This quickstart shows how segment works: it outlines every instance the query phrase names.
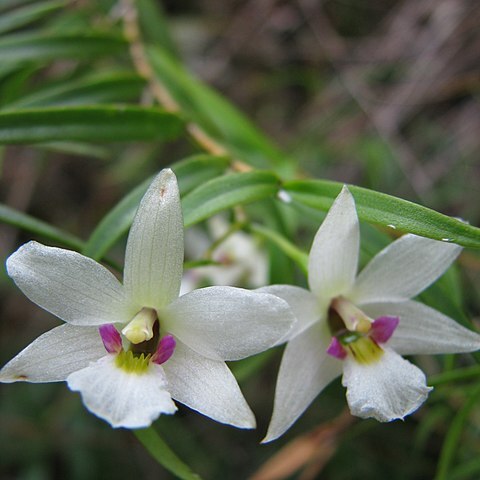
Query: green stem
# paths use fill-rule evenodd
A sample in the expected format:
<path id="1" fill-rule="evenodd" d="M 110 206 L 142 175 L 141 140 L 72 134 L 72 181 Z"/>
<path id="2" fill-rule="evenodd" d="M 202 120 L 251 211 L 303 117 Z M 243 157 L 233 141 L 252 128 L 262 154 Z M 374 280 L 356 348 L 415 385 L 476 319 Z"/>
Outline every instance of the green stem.
<path id="1" fill-rule="evenodd" d="M 308 255 L 295 246 L 288 240 L 278 233 L 263 226 L 258 224 L 253 224 L 248 227 L 251 231 L 274 243 L 278 247 L 297 264 L 306 276 L 308 273 Z"/>
<path id="2" fill-rule="evenodd" d="M 133 431 L 137 438 L 158 463 L 175 475 L 178 478 L 184 480 L 201 480 L 201 477 L 195 473 L 181 460 L 177 456 L 164 441 L 153 427 L 150 427 L 145 429 L 138 429 Z"/>

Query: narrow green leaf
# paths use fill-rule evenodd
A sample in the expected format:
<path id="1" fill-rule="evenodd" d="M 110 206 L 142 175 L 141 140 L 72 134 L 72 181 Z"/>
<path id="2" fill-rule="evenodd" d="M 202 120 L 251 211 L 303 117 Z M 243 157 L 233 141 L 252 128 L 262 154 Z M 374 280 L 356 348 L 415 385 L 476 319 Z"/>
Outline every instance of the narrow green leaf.
<path id="1" fill-rule="evenodd" d="M 17 63 L 27 61 L 40 62 L 60 59 L 81 60 L 88 60 L 106 55 L 111 55 L 126 52 L 128 47 L 127 43 L 123 38 L 98 34 L 82 35 L 67 35 L 57 36 L 34 33 L 24 33 L 7 36 L 0 39 L 0 63 Z"/>
<path id="2" fill-rule="evenodd" d="M 308 254 L 302 251 L 283 236 L 276 232 L 263 226 L 257 224 L 253 224 L 249 227 L 252 232 L 256 233 L 269 240 L 279 247 L 287 256 L 294 260 L 304 273 L 308 276 Z"/>
<path id="3" fill-rule="evenodd" d="M 82 253 L 96 260 L 100 260 L 104 255 L 116 242 L 121 236 L 127 232 L 131 225 L 136 211 L 141 199 L 145 193 L 152 180 L 151 177 L 139 185 L 122 199 L 101 221 L 91 235 L 86 244 Z"/>
<path id="4" fill-rule="evenodd" d="M 169 32 L 169 22 L 162 9 L 161 3 L 153 0 L 137 0 L 136 2 L 140 25 L 147 43 L 152 43 L 160 46 L 173 57 L 178 57 L 178 52 L 176 46 Z"/>
<path id="5" fill-rule="evenodd" d="M 181 460 L 177 456 L 164 441 L 153 427 L 142 429 L 138 429 L 133 431 L 138 440 L 141 442 L 146 449 L 159 464 L 175 475 L 175 477 L 184 480 L 200 480 L 201 477 L 195 473 Z"/>
<path id="6" fill-rule="evenodd" d="M 47 1 L 43 2 L 40 2 L 20 8 L 4 14 L 0 18 L 0 34 L 11 31 L 15 29 L 26 25 L 49 15 L 57 10 L 59 10 L 65 6 L 66 1 Z"/>
<path id="7" fill-rule="evenodd" d="M 466 247 L 480 248 L 480 229 L 456 219 L 442 214 L 415 203 L 363 188 L 354 186 L 348 186 L 355 199 L 358 215 L 362 220 L 394 229 L 401 232 L 407 232 L 438 240 L 453 242 Z M 325 211 L 329 209 L 342 187 L 341 183 L 322 180 L 298 180 L 285 183 L 284 188 L 294 201 Z"/>
<path id="8" fill-rule="evenodd" d="M 476 479 L 480 478 L 480 458 L 474 458 L 460 465 L 454 470 L 451 471 L 450 475 L 449 480 L 467 480 Z"/>
<path id="9" fill-rule="evenodd" d="M 183 196 L 187 194 L 192 190 L 213 178 L 223 174 L 229 165 L 229 160 L 225 157 L 203 154 L 192 156 L 181 161 L 177 162 L 171 166 L 177 177 L 179 184 L 180 191 Z"/>
<path id="10" fill-rule="evenodd" d="M 156 108 L 146 108 L 130 106 L 106 106 L 96 107 L 52 107 L 40 109 L 0 113 L 0 144 L 28 144 L 51 141 L 66 141 L 107 142 L 146 141 L 172 139 L 179 135 L 181 131 L 182 123 L 178 116 Z"/>
<path id="11" fill-rule="evenodd" d="M 145 80 L 136 74 L 126 73 L 114 73 L 100 77 L 76 79 L 72 81 L 64 81 L 60 85 L 50 86 L 29 94 L 8 103 L 4 106 L 3 111 L 22 108 L 35 108 L 47 106 L 88 105 L 132 100 L 139 97 L 145 85 Z"/>
<path id="12" fill-rule="evenodd" d="M 0 221 L 5 223 L 33 233 L 75 250 L 79 250 L 83 247 L 84 243 L 82 240 L 47 223 L 37 219 L 27 214 L 20 212 L 0 203 Z"/>
<path id="13" fill-rule="evenodd" d="M 478 402 L 480 398 L 480 383 L 469 396 L 465 403 L 455 416 L 446 436 L 439 459 L 435 480 L 448 480 L 450 477 L 450 471 L 457 451 L 460 444 L 460 437 L 464 427 L 473 408 L 478 405 Z"/>
<path id="14" fill-rule="evenodd" d="M 242 204 L 248 203 L 272 196 L 278 191 L 278 178 L 273 174 L 269 172 L 259 172 L 254 172 L 231 174 L 213 179 L 197 188 L 186 196 L 183 200 L 184 222 L 186 228 L 205 219 L 223 210 Z"/>
<path id="15" fill-rule="evenodd" d="M 429 376 L 428 381 L 428 385 L 435 387 L 443 384 L 448 383 L 465 380 L 479 379 L 480 375 L 480 365 L 472 366 L 454 370 L 446 371 L 435 375 Z"/>
<path id="16" fill-rule="evenodd" d="M 95 158 L 101 160 L 106 160 L 111 158 L 112 154 L 107 147 L 78 142 L 48 142 L 46 143 L 39 144 L 35 147 L 39 150 L 42 150 L 54 152 L 65 153 L 70 155 Z"/>
<path id="17" fill-rule="evenodd" d="M 274 168 L 282 172 L 287 169 L 287 160 L 284 154 L 268 139 L 238 110 L 230 103 L 214 91 L 194 78 L 175 60 L 161 49 L 151 47 L 147 52 L 155 73 L 170 94 L 181 107 L 184 114 L 191 120 L 199 125 L 214 138 L 226 147 L 229 152 L 257 168 Z"/>
<path id="18" fill-rule="evenodd" d="M 122 199 L 101 221 L 90 237 L 83 251 L 86 255 L 99 261 L 104 255 L 129 229 L 140 201 L 153 178 L 148 178 Z M 205 155 L 198 155 L 183 160 L 172 165 L 171 167 L 177 175 L 180 191 L 183 194 L 223 172 L 228 162 L 225 158 Z"/>

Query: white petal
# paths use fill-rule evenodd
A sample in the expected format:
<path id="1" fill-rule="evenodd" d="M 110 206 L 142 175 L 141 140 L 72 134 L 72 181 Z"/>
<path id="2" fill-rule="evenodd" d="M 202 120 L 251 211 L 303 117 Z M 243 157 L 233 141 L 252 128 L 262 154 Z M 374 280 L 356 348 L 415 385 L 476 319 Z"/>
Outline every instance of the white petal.
<path id="1" fill-rule="evenodd" d="M 138 209 L 129 234 L 126 251 L 124 278 L 124 283 L 132 301 L 136 302 L 139 307 L 161 308 L 178 296 L 182 276 L 184 244 L 183 235 L 183 223 L 179 192 L 175 174 L 169 169 L 164 169 L 153 181 L 142 200 Z"/>
<path id="2" fill-rule="evenodd" d="M 69 374 L 88 365 L 92 361 L 99 359 L 106 353 L 97 327 L 79 327 L 66 324 L 55 328 L 41 335 L 23 350 L 0 370 L 0 382 L 8 383 L 18 381 L 25 381 L 37 383 L 61 381 L 65 380 Z"/>
<path id="3" fill-rule="evenodd" d="M 426 379 L 424 373 L 418 368 L 390 349 L 385 348 L 382 357 L 376 362 L 372 364 L 360 364 L 348 356 L 344 362 L 344 372 L 342 382 L 347 389 L 347 400 L 352 414 L 362 418 L 374 418 L 379 421 L 384 422 L 401 419 L 417 410 L 426 399 L 431 388 L 426 386 Z"/>
<path id="4" fill-rule="evenodd" d="M 320 320 L 324 314 L 321 310 L 317 298 L 308 290 L 296 286 L 286 285 L 272 285 L 257 289 L 256 292 L 270 293 L 283 299 L 288 303 L 296 319 L 293 327 L 284 340 L 288 340 L 298 335 Z"/>
<path id="5" fill-rule="evenodd" d="M 357 269 L 359 249 L 359 226 L 354 199 L 345 185 L 331 208 L 315 236 L 309 257 L 309 264 L 308 268 L 310 289 L 315 295 L 326 303 L 332 298 L 345 293 L 350 289 L 354 282 Z"/>
<path id="6" fill-rule="evenodd" d="M 244 398 L 235 378 L 224 362 L 208 359 L 196 353 L 178 340 L 174 354 L 163 366 L 167 377 L 171 394 L 174 399 L 199 412 L 219 422 L 232 425 L 241 428 L 255 428 L 255 418 Z"/>
<path id="7" fill-rule="evenodd" d="M 71 390 L 80 392 L 86 408 L 97 416 L 109 422 L 113 427 L 136 428 L 148 427 L 161 413 L 173 414 L 177 409 L 170 396 L 164 371 L 160 365 L 151 363 L 146 372 L 141 374 L 129 373 L 115 365 L 115 355 L 108 354 L 82 370 L 72 373 L 67 379 L 68 385 Z"/>
<path id="8" fill-rule="evenodd" d="M 281 362 L 276 388 L 273 414 L 264 443 L 274 440 L 283 434 L 301 415 L 320 392 L 335 378 L 341 374 L 343 362 L 327 355 L 326 350 L 331 339 L 326 325 L 317 323 L 288 343 Z"/>
<path id="9" fill-rule="evenodd" d="M 122 287 L 120 283 L 111 272 L 93 260 L 78 253 L 58 248 L 48 247 L 36 242 L 29 242 L 21 247 L 7 259 L 7 270 L 9 275 L 28 298 L 41 307 L 65 321 L 74 325 L 97 325 L 108 323 L 124 322 L 128 320 L 128 310 Z"/>
<path id="10" fill-rule="evenodd" d="M 388 344 L 393 349 L 402 355 L 413 354 L 432 354 L 469 352 L 480 350 L 480 335 L 462 326 L 454 320 L 431 308 L 421 303 L 412 301 L 397 303 L 382 303 L 366 305 L 362 307 L 366 314 L 373 318 L 385 315 L 399 316 L 400 320 L 399 324 Z"/>
<path id="11" fill-rule="evenodd" d="M 232 287 L 210 287 L 196 290 L 177 299 L 159 313 L 160 325 L 198 353 L 214 360 L 237 360 L 263 351 L 273 346 L 289 332 L 294 321 L 293 314 L 285 301 L 271 294 L 259 293 Z"/>
<path id="12" fill-rule="evenodd" d="M 375 302 L 398 301 L 406 300 L 415 296 L 426 288 L 445 272 L 461 251 L 461 247 L 452 243 L 443 242 L 408 234 L 400 238 L 388 246 L 375 256 L 359 275 L 352 291 L 348 296 L 354 303 L 361 304 Z"/>

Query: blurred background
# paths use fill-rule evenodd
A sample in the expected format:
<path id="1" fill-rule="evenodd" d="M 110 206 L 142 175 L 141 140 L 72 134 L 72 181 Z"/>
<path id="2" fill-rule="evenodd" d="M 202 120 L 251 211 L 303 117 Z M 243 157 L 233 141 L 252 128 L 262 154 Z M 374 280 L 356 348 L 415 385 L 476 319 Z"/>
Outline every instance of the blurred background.
<path id="1" fill-rule="evenodd" d="M 480 224 L 480 8 L 477 0 L 236 0 L 170 0 L 159 3 L 170 35 L 159 24 L 157 42 L 164 42 L 180 56 L 188 69 L 231 101 L 295 160 L 298 175 L 348 182 L 417 202 L 475 225 Z M 480 479 L 480 408 L 468 410 L 468 423 L 455 427 L 459 412 L 478 386 L 478 382 L 440 384 L 423 408 L 405 421 L 388 424 L 353 420 L 345 411 L 344 390 L 336 379 L 286 435 L 273 444 L 259 446 L 269 420 L 281 349 L 276 349 L 258 371 L 251 364 L 235 366 L 243 392 L 257 416 L 258 429 L 252 433 L 217 424 L 182 406 L 175 417 L 161 417 L 156 424 L 166 441 L 196 471 L 208 479 L 412 479 L 434 478 L 442 461 L 457 466 L 447 478 L 454 479 Z M 0 386 L 0 478 L 7 480 L 173 478 L 152 460 L 129 431 L 115 431 L 88 413 L 64 384 L 46 385 L 13 384 Z M 4 204 L 86 239 L 105 214 L 130 190 L 163 167 L 199 150 L 186 140 L 166 143 L 67 146 L 58 144 L 40 148 L 13 146 L 1 150 L 0 194 Z M 67 58 L 25 62 L 19 69 L 0 68 L 0 107 L 81 104 L 108 102 L 149 103 L 142 81 L 132 77 L 134 70 L 127 50 L 86 62 Z M 0 1 L 0 35 L 14 35 L 36 31 L 69 33 L 90 31 L 122 33 L 122 5 L 110 0 L 57 2 Z M 28 301 L 2 271 L 0 277 L 0 361 L 2 365 L 40 334 L 58 324 L 57 320 Z M 480 322 L 480 257 L 476 251 L 466 251 L 455 274 L 463 308 L 456 320 Z M 58 94 L 62 82 L 88 78 L 92 85 L 107 78 L 101 72 L 114 70 L 125 75 L 124 90 L 95 92 L 84 87 Z M 2 261 L 33 234 L 0 224 L 0 254 Z M 44 13 L 12 29 L 2 30 L 2 17 L 35 4 L 49 7 Z M 416 359 L 425 372 L 437 375 L 445 365 L 471 366 L 475 360 L 467 356 Z M 298 243 L 307 249 L 320 220 L 311 218 L 298 231 Z M 193 243 L 215 238 L 211 225 L 190 234 Z M 233 280 L 239 285 L 254 286 L 253 271 Z M 121 263 L 123 243 L 110 252 Z"/>

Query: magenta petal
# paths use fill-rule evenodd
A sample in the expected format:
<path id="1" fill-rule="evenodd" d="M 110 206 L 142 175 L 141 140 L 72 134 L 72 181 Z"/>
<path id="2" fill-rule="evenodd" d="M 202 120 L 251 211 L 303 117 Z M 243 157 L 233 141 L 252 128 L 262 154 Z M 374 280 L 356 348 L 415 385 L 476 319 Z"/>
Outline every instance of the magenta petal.
<path id="1" fill-rule="evenodd" d="M 332 337 L 330 344 L 326 350 L 327 354 L 339 359 L 344 359 L 347 355 L 347 353 L 344 348 L 340 342 L 336 337 Z"/>
<path id="2" fill-rule="evenodd" d="M 113 324 L 106 324 L 99 327 L 99 332 L 103 343 L 108 353 L 119 353 L 122 349 L 122 343 L 120 334 L 117 330 Z"/>
<path id="3" fill-rule="evenodd" d="M 372 324 L 369 336 L 378 343 L 384 343 L 388 341 L 394 332 L 398 325 L 400 320 L 399 317 L 387 316 L 383 316 L 374 320 Z"/>
<path id="4" fill-rule="evenodd" d="M 152 361 L 160 365 L 166 362 L 173 354 L 175 349 L 176 343 L 175 338 L 171 335 L 165 335 L 160 341 L 158 345 L 157 349 L 155 353 L 152 357 Z"/>

